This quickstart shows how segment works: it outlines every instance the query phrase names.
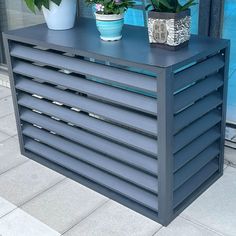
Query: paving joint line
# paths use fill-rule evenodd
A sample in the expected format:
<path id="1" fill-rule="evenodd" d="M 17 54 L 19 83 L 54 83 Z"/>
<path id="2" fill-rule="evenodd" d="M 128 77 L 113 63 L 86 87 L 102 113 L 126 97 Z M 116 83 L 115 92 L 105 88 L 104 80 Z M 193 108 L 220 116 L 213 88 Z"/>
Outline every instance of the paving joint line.
<path id="1" fill-rule="evenodd" d="M 190 218 L 187 217 L 183 215 L 180 216 L 180 217 L 192 223 L 193 224 L 197 225 L 208 230 L 217 234 L 220 236 L 226 236 L 222 233 L 224 232 L 219 232 L 219 231 L 204 224 L 190 217 Z"/>
<path id="2" fill-rule="evenodd" d="M 38 197 L 44 193 L 48 191 L 52 188 L 61 183 L 67 179 L 65 176 L 63 179 L 53 184 L 41 191 L 35 194 L 35 195 L 23 202 L 18 204 L 17 206 L 20 208 L 22 207 L 34 199 Z"/>
<path id="3" fill-rule="evenodd" d="M 15 210 L 20 209 L 15 204 L 13 204 L 16 207 L 10 211 L 1 216 L 0 216 L 0 221 L 3 218 L 8 215 L 11 214 L 12 212 L 15 211 Z M 6 199 L 5 199 L 6 200 Z M 12 204 L 12 203 L 11 204 Z"/>
<path id="4" fill-rule="evenodd" d="M 71 226 L 62 233 L 61 234 L 62 236 L 75 227 L 81 223 L 85 220 L 95 212 L 99 209 L 101 208 L 111 200 L 109 199 L 106 200 L 106 201 L 97 207 L 92 210 L 88 215 L 84 217 L 76 223 Z"/>
<path id="5" fill-rule="evenodd" d="M 4 131 L 0 129 L 0 132 L 10 137 L 6 139 L 8 139 L 13 137 L 17 135 L 17 134 L 12 135 L 12 134 L 7 133 Z M 1 117 L 0 119 L 1 121 Z M 4 140 L 5 140 L 5 139 L 4 138 Z"/>
<path id="6" fill-rule="evenodd" d="M 232 162 L 229 162 L 228 167 L 230 166 L 231 167 L 235 169 L 236 169 L 236 164 Z"/>
<path id="7" fill-rule="evenodd" d="M 11 169 L 6 170 L 1 173 L 0 174 L 0 178 L 3 174 L 4 175 L 8 172 L 13 170 L 21 166 L 22 165 L 27 164 L 25 163 L 29 162 L 29 160 L 26 160 L 21 163 L 17 165 L 10 168 Z"/>
<path id="8" fill-rule="evenodd" d="M 5 133 L 0 130 L 0 134 L 1 133 L 5 135 L 9 136 L 9 137 L 6 138 L 1 141 L 0 143 L 4 143 L 5 142 L 11 138 L 13 137 L 11 135 L 10 137 L 9 135 Z"/>
<path id="9" fill-rule="evenodd" d="M 14 115 L 14 110 L 12 113 L 1 116 L 0 119 L 5 118 L 8 116 L 13 115 Z"/>
<path id="10" fill-rule="evenodd" d="M 10 95 L 5 96 L 1 98 L 0 97 L 0 101 L 9 97 L 12 97 L 11 93 Z M 7 87 L 0 86 L 0 87 L 7 88 Z M 8 88 L 9 90 L 11 89 L 9 88 Z"/>
<path id="11" fill-rule="evenodd" d="M 165 227 L 161 225 L 161 226 L 158 230 L 154 232 L 155 233 L 150 236 L 153 236 L 157 234 L 157 236 L 158 236 L 158 232 L 163 228 Z"/>
<path id="12" fill-rule="evenodd" d="M 1 116 L 0 115 L 0 119 L 5 118 L 7 116 L 14 114 L 14 112 L 12 112 L 5 115 Z"/>

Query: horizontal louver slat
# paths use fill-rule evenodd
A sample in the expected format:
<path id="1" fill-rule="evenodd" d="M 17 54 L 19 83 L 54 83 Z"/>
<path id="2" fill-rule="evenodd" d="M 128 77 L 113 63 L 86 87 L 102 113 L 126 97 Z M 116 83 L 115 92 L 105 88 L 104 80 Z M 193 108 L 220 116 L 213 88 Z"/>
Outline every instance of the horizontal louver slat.
<path id="1" fill-rule="evenodd" d="M 175 134 L 177 132 L 191 123 L 219 105 L 222 104 L 222 98 L 219 92 L 215 92 L 215 93 L 209 95 L 205 97 L 188 108 L 181 112 L 176 115 L 174 121 L 174 130 Z"/>
<path id="2" fill-rule="evenodd" d="M 45 144 L 65 153 L 78 159 L 82 161 L 104 170 L 136 185 L 154 193 L 157 193 L 157 178 L 151 176 L 121 163 L 117 161 L 113 160 L 108 157 L 88 149 L 80 145 L 74 143 L 58 136 L 54 134 L 51 134 L 43 130 L 34 127 L 30 125 L 25 125 L 23 128 L 23 134 L 32 138 L 36 139 Z"/>
<path id="3" fill-rule="evenodd" d="M 178 206 L 181 203 L 196 190 L 210 178 L 218 169 L 219 168 L 217 160 L 213 160 L 204 167 L 196 174 L 187 181 L 187 182 L 174 192 L 174 208 Z"/>
<path id="4" fill-rule="evenodd" d="M 219 143 L 214 143 L 214 144 L 210 146 L 202 152 L 191 161 L 188 163 L 174 174 L 174 190 L 176 190 L 178 188 L 186 181 L 197 172 L 202 168 L 210 161 L 218 155 L 219 155 L 220 152 L 219 147 Z"/>
<path id="5" fill-rule="evenodd" d="M 133 87 L 134 88 L 140 89 L 143 91 L 156 92 L 156 79 L 152 77 L 133 72 L 127 71 L 113 67 L 111 67 L 70 57 L 65 56 L 50 52 L 41 50 L 34 48 L 25 46 L 18 44 L 14 44 L 10 52 L 11 56 L 27 60 L 44 64 L 58 68 L 69 70 L 78 73 L 90 76 L 98 77 L 104 79 L 108 81 L 114 82 Z"/>
<path id="6" fill-rule="evenodd" d="M 220 74 L 216 74 L 206 78 L 192 86 L 179 93 L 175 95 L 174 108 L 174 112 L 177 112 L 206 95 L 216 90 L 223 85 L 222 75 Z"/>
<path id="7" fill-rule="evenodd" d="M 220 129 L 219 127 L 215 127 L 213 128 L 212 128 L 202 135 L 186 146 L 174 155 L 174 170 L 175 172 L 183 166 L 201 152 L 218 139 L 220 138 Z"/>
<path id="8" fill-rule="evenodd" d="M 178 151 L 200 135 L 208 130 L 212 127 L 214 126 L 221 121 L 221 115 L 220 111 L 216 110 L 213 110 L 189 126 L 178 133 L 174 138 L 174 152 L 176 152 Z"/>
<path id="9" fill-rule="evenodd" d="M 58 151 L 47 146 L 37 142 L 33 140 L 26 140 L 25 144 L 25 148 L 30 151 L 51 161 L 71 170 L 78 174 L 83 176 L 114 191 L 135 201 L 147 207 L 156 211 L 158 210 L 158 205 L 157 196 L 151 193 L 139 188 L 136 186 L 126 182 L 109 174 L 99 170 L 91 166 Z"/>
<path id="10" fill-rule="evenodd" d="M 59 102 L 71 107 L 80 109 L 80 110 L 98 115 L 104 118 L 106 118 L 114 122 L 119 123 L 122 125 L 130 126 L 128 127 L 156 136 L 157 134 L 157 120 L 141 114 L 107 104 L 85 97 L 69 92 L 65 91 L 46 85 L 35 82 L 29 79 L 19 77 L 16 82 L 16 88 L 23 91 L 33 94 L 38 94 L 36 95 L 44 96 L 44 98 Z"/>
<path id="11" fill-rule="evenodd" d="M 119 142 L 127 145 L 131 147 L 148 153 L 152 155 L 157 156 L 157 147 L 156 140 L 148 137 L 117 126 L 107 123 L 84 114 L 79 113 L 63 107 L 38 99 L 26 94 L 21 94 L 19 97 L 18 104 L 28 108 L 37 110 L 46 114 L 63 120 L 74 124 L 85 129 L 98 134 L 102 136 Z"/>
<path id="12" fill-rule="evenodd" d="M 126 163 L 131 166 L 139 169 L 155 176 L 157 176 L 157 160 L 151 157 L 118 144 L 103 138 L 90 133 L 81 129 L 76 128 L 59 121 L 57 121 L 48 117 L 26 109 L 22 107 L 20 119 L 22 120 L 35 125 L 56 133 L 68 139 L 81 144 L 92 149 L 96 150 L 122 162 Z"/>
<path id="13" fill-rule="evenodd" d="M 179 72 L 175 75 L 174 84 L 174 91 L 177 91 L 192 83 L 197 81 L 217 71 L 224 66 L 224 60 L 222 55 L 216 55 L 196 64 L 191 66 L 192 67 L 182 70 L 184 71 Z"/>
<path id="14" fill-rule="evenodd" d="M 157 113 L 156 99 L 132 92 L 111 86 L 99 83 L 85 78 L 81 78 L 77 76 L 70 75 L 55 71 L 28 63 L 17 61 L 14 65 L 13 71 L 18 74 L 38 79 L 45 82 L 51 83 L 55 85 L 63 86 L 72 90 L 87 94 L 90 96 L 105 100 L 120 105 L 134 109 L 154 115 L 158 114 Z"/>

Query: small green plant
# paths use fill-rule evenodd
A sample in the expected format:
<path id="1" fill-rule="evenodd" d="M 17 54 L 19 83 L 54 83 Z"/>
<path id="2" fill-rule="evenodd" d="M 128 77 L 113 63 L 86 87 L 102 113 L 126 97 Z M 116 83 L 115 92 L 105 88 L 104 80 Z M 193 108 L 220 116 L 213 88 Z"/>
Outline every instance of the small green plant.
<path id="1" fill-rule="evenodd" d="M 95 6 L 96 13 L 101 14 L 107 15 L 112 14 L 122 14 L 130 7 L 134 6 L 135 4 L 135 2 L 131 0 L 85 0 L 86 4 L 88 5 Z"/>
<path id="2" fill-rule="evenodd" d="M 38 10 L 41 10 L 42 9 L 42 5 L 43 6 L 48 9 L 49 9 L 50 3 L 50 1 L 51 1 L 58 5 L 58 6 L 60 5 L 62 0 L 28 0 L 24 0 L 27 6 L 31 11 L 35 13 L 37 7 Z"/>
<path id="3" fill-rule="evenodd" d="M 151 4 L 148 4 L 146 7 L 147 10 L 151 9 L 158 12 L 163 12 L 176 13 L 184 11 L 188 9 L 192 6 L 197 4 L 195 0 L 187 0 L 185 4 L 180 4 L 179 0 L 151 0 Z"/>

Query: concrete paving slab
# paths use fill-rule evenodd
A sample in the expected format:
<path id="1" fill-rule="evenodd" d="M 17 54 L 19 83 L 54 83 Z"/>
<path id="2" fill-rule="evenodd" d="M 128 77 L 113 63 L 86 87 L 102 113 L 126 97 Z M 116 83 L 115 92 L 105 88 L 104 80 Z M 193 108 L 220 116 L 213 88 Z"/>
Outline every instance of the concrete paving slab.
<path id="1" fill-rule="evenodd" d="M 4 133 L 0 131 L 0 142 L 4 141 L 11 137 L 11 136 Z"/>
<path id="2" fill-rule="evenodd" d="M 16 209 L 16 206 L 8 201 L 1 197 L 0 198 L 0 217 L 4 216 L 5 215 L 15 209 Z M 0 229 L 0 233 L 1 235 L 1 231 Z"/>
<path id="3" fill-rule="evenodd" d="M 154 236 L 198 236 L 217 236 L 221 235 L 222 236 L 222 234 L 218 234 L 218 233 L 206 228 L 194 223 L 193 223 L 190 221 L 180 217 L 178 217 L 167 227 L 162 227 Z"/>
<path id="4" fill-rule="evenodd" d="M 18 142 L 19 141 L 15 138 L 10 138 L 6 140 L 1 142 L 0 143 L 0 158 L 1 162 L 0 167 L 0 174 L 17 166 L 24 163 L 24 162 L 28 161 L 28 158 L 25 157 L 20 154 L 20 150 Z"/>
<path id="5" fill-rule="evenodd" d="M 236 235 L 236 194 L 236 169 L 231 167 L 227 167 L 224 172 L 224 175 L 212 186 L 192 204 L 182 213 L 183 217 L 192 221 L 197 222 L 225 235 L 229 235 L 234 236 Z"/>
<path id="6" fill-rule="evenodd" d="M 0 175 L 0 196 L 4 198 L 14 204 L 18 206 L 24 203 L 32 198 L 41 192 L 45 191 L 47 189 L 60 181 L 65 178 L 63 176 L 43 166 L 31 161 L 25 163 Z"/>
<path id="7" fill-rule="evenodd" d="M 36 219 L 32 217 L 28 214 L 18 208 L 7 215 L 0 219 L 0 235 L 5 236 L 60 236 L 60 234 L 46 225 Z"/>
<path id="8" fill-rule="evenodd" d="M 4 98 L 11 95 L 11 90 L 8 88 L 1 86 L 0 87 L 0 99 Z"/>
<path id="9" fill-rule="evenodd" d="M 113 201 L 110 201 L 107 203 L 81 222 L 76 226 L 67 232 L 64 236 L 109 236 L 127 236 L 125 235 L 132 236 L 152 236 L 157 230 L 161 228 L 161 225 L 123 206 Z"/>
<path id="10" fill-rule="evenodd" d="M 236 150 L 232 148 L 226 147 L 225 148 L 225 159 L 231 163 L 236 166 Z"/>
<path id="11" fill-rule="evenodd" d="M 2 99 L 0 99 L 0 118 L 13 113 L 14 111 L 12 100 L 12 97 L 10 96 L 7 97 Z"/>
<path id="12" fill-rule="evenodd" d="M 10 114 L 10 115 L 5 116 L 1 118 L 0 119 L 0 131 L 9 135 L 12 136 L 16 135 L 17 133 L 16 123 L 14 114 Z"/>
<path id="13" fill-rule="evenodd" d="M 48 190 L 21 207 L 26 212 L 35 217 L 60 233 L 64 232 L 73 226 L 87 216 L 97 208 L 103 204 L 109 199 L 73 181 L 68 179 L 66 179 Z"/>

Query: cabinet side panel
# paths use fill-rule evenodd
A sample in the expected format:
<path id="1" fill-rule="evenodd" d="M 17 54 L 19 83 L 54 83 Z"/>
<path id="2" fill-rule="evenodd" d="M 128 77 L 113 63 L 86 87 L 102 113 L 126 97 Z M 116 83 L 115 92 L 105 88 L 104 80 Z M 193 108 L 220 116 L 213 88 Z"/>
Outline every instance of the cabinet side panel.
<path id="1" fill-rule="evenodd" d="M 25 153 L 23 137 L 21 128 L 20 115 L 20 111 L 19 107 L 17 103 L 17 93 L 15 87 L 15 81 L 14 74 L 12 70 L 13 66 L 13 62 L 14 63 L 10 55 L 11 42 L 3 33 L 3 39 L 5 52 L 8 69 L 9 76 L 10 82 L 11 91 L 14 109 L 15 118 L 17 127 L 17 131 L 20 147 L 21 153 L 23 154 Z"/>

